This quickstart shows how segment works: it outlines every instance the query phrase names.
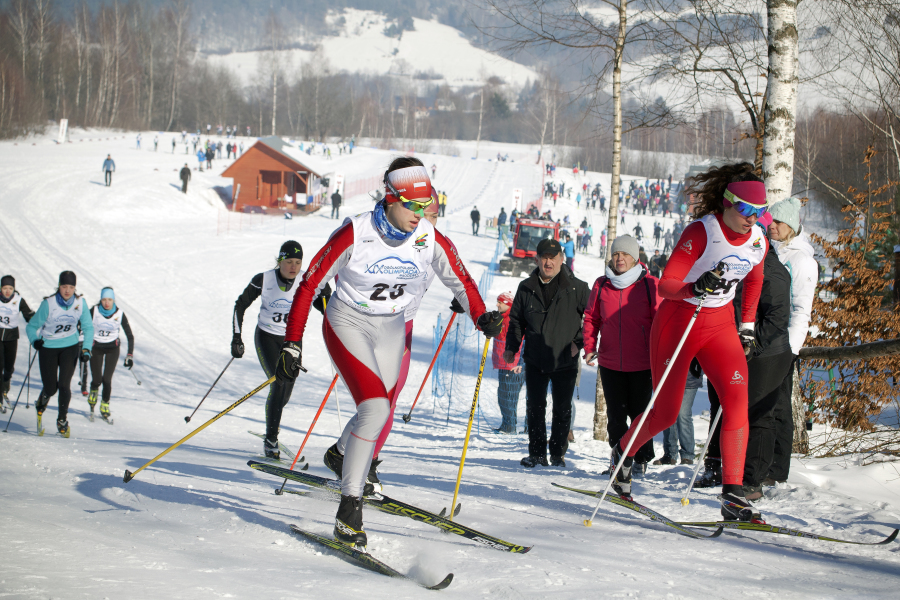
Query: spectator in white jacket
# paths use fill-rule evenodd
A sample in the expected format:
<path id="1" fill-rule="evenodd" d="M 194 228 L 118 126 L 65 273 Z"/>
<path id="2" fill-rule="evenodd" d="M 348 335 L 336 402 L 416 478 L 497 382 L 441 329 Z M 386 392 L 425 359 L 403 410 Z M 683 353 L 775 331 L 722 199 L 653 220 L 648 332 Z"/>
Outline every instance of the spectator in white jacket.
<path id="1" fill-rule="evenodd" d="M 789 198 L 773 205 L 769 211 L 773 222 L 768 227 L 769 237 L 780 259 L 791 275 L 791 310 L 788 330 L 791 350 L 795 360 L 780 388 L 780 395 L 776 409 L 776 436 L 775 457 L 764 486 L 786 481 L 789 471 L 793 439 L 793 422 L 791 396 L 796 359 L 807 337 L 818 274 L 818 265 L 814 257 L 814 251 L 800 225 L 800 200 Z"/>

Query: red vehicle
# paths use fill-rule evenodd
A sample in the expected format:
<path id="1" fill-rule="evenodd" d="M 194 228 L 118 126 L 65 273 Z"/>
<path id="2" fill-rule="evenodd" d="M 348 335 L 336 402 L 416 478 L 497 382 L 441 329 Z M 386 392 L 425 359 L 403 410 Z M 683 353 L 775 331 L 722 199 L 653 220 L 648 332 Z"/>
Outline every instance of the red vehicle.
<path id="1" fill-rule="evenodd" d="M 499 261 L 499 271 L 517 275 L 523 272 L 527 274 L 535 267 L 534 259 L 538 243 L 543 239 L 550 238 L 559 241 L 560 224 L 553 221 L 521 218 L 517 221 L 514 236 L 513 248 L 510 254 Z"/>

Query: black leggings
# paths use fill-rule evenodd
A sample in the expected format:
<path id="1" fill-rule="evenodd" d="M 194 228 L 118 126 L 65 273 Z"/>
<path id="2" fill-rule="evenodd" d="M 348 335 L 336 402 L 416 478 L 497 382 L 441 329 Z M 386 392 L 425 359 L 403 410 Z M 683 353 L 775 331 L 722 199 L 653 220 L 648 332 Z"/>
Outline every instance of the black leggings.
<path id="1" fill-rule="evenodd" d="M 266 404 L 266 437 L 271 440 L 277 440 L 279 432 L 283 408 L 289 402 L 293 387 L 293 382 L 283 383 L 276 379 L 270 386 Z M 263 331 L 257 326 L 254 336 L 255 345 L 258 358 L 267 378 L 271 378 L 275 372 L 275 367 L 284 340 L 284 336 L 276 336 Z"/>
<path id="2" fill-rule="evenodd" d="M 8 393 L 11 378 L 14 371 L 14 365 L 16 360 L 18 340 L 14 339 L 0 342 L 0 383 L 0 390 L 4 393 Z"/>
<path id="3" fill-rule="evenodd" d="M 43 388 L 41 394 L 47 402 L 58 390 L 58 420 L 66 420 L 71 394 L 70 384 L 78 361 L 78 344 L 62 348 L 52 348 L 44 347 L 39 350 L 39 364 Z"/>
<path id="4" fill-rule="evenodd" d="M 99 389 L 102 381 L 103 388 L 102 393 L 102 401 L 108 403 L 111 396 L 111 381 L 120 353 L 119 345 L 116 341 L 109 343 L 96 343 L 93 345 L 92 354 L 90 362 L 91 374 L 91 382 L 90 386 L 92 391 Z"/>
<path id="5" fill-rule="evenodd" d="M 599 373 L 607 408 L 607 430 L 610 447 L 614 447 L 629 428 L 629 418 L 632 422 L 644 412 L 651 398 L 653 390 L 651 370 L 628 372 L 614 370 L 599 366 Z M 642 446 L 634 456 L 636 462 L 647 463 L 655 457 L 652 438 Z"/>

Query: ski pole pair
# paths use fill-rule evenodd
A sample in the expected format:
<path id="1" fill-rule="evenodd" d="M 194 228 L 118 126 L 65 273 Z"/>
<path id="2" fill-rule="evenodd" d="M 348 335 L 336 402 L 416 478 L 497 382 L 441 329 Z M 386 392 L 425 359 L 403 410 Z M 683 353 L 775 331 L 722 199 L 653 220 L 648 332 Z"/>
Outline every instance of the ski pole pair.
<path id="1" fill-rule="evenodd" d="M 449 332 L 457 314 L 454 310 L 446 327 L 443 335 L 430 364 L 412 405 L 409 412 L 401 417 L 405 423 L 410 422 L 412 412 L 427 381 Z"/>
<path id="2" fill-rule="evenodd" d="M 31 359 L 30 359 L 28 371 L 18 394 L 8 421 L 6 427 L 3 431 L 4 433 L 7 432 L 19 400 L 28 380 L 33 362 L 37 358 L 38 354 L 36 351 Z M 1 398 L 0 402 L 2 402 Z"/>

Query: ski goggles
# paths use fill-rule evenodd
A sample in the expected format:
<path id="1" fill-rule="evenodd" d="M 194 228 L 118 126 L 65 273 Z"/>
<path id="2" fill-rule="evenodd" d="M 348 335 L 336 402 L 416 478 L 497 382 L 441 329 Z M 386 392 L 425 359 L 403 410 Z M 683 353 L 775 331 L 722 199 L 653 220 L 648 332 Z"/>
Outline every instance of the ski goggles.
<path id="1" fill-rule="evenodd" d="M 403 196 L 399 196 L 400 202 L 403 207 L 413 212 L 418 216 L 423 216 L 426 208 L 434 203 L 435 199 L 432 197 L 426 199 L 412 200 L 405 199 Z"/>
<path id="2" fill-rule="evenodd" d="M 724 195 L 725 201 L 724 203 L 726 207 L 732 207 L 742 216 L 747 217 L 756 216 L 758 220 L 764 214 L 768 211 L 768 205 L 755 205 L 743 200 L 730 191 L 725 189 Z"/>

